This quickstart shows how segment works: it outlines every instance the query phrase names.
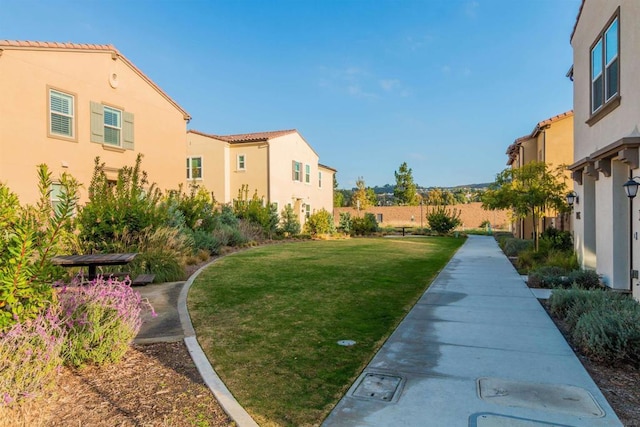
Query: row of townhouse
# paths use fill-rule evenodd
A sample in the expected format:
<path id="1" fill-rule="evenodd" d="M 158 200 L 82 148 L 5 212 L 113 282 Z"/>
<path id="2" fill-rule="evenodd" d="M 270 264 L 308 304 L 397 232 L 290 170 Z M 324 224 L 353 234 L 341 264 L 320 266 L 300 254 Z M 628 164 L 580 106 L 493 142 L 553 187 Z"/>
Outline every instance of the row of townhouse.
<path id="1" fill-rule="evenodd" d="M 507 149 L 506 153 L 508 157 L 507 166 L 514 168 L 519 168 L 531 162 L 545 162 L 552 169 L 560 166 L 567 165 L 573 162 L 573 122 L 574 116 L 573 111 L 568 111 L 537 123 L 531 133 L 516 139 Z M 537 229 L 542 231 L 549 227 L 567 230 L 571 228 L 571 218 L 567 215 L 549 209 L 540 220 Z M 533 235 L 533 228 L 532 217 L 517 220 L 513 225 L 514 236 L 524 239 L 531 239 Z M 572 182 L 568 171 L 565 182 L 570 191 L 572 188 Z"/>
<path id="2" fill-rule="evenodd" d="M 640 0 L 582 0 L 570 41 L 573 49 L 573 64 L 567 76 L 573 81 L 573 112 L 568 112 L 539 123 L 531 134 L 517 140 L 507 149 L 508 165 L 519 167 L 533 160 L 542 160 L 553 164 L 567 163 L 571 178 L 568 183 L 576 195 L 570 220 L 576 253 L 582 268 L 595 270 L 601 277 L 604 284 L 613 289 L 631 293 L 636 299 L 640 299 L 638 272 L 640 268 L 640 204 L 634 198 L 640 182 L 640 41 Z M 531 231 L 526 223 L 518 225 L 516 232 L 519 237 L 530 238 Z"/>
<path id="3" fill-rule="evenodd" d="M 175 189 L 181 184 L 195 183 L 207 187 L 219 203 L 229 203 L 236 197 L 240 188 L 248 188 L 251 196 L 255 191 L 269 203 L 276 203 L 280 211 L 288 203 L 295 208 L 302 222 L 311 213 L 320 209 L 332 210 L 334 169 L 319 163 L 319 156 L 296 130 L 221 136 L 186 129 L 191 116 L 148 77 L 112 45 L 12 41 L 0 40 L 0 180 L 19 196 L 22 203 L 34 203 L 38 197 L 36 165 L 46 163 L 55 176 L 67 171 L 82 183 L 81 201 L 87 201 L 87 189 L 93 173 L 95 158 L 99 156 L 109 179 L 115 179 L 122 166 L 133 165 L 138 154 L 144 154 L 143 168 L 160 189 Z M 55 183 L 51 198 L 56 198 Z"/>
<path id="4" fill-rule="evenodd" d="M 575 247 L 581 264 L 584 268 L 595 269 L 602 277 L 605 284 L 613 289 L 631 292 L 636 299 L 640 299 L 640 288 L 638 284 L 638 270 L 640 266 L 640 245 L 638 237 L 640 230 L 640 204 L 626 194 L 626 190 L 637 190 L 636 176 L 640 174 L 638 149 L 640 145 L 640 58 L 640 0 L 583 0 L 570 41 L 573 49 L 573 66 L 569 73 L 574 86 L 574 160 L 570 166 L 577 196 L 574 208 L 574 233 Z"/>

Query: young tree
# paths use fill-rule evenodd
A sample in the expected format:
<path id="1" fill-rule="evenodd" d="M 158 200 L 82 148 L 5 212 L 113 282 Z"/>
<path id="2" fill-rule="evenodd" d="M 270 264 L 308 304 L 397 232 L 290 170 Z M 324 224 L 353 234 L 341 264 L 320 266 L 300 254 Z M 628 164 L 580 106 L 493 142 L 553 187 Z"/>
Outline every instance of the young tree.
<path id="1" fill-rule="evenodd" d="M 365 209 L 375 204 L 375 200 L 376 200 L 374 191 L 370 188 L 367 188 L 363 177 L 359 177 L 356 181 L 356 188 L 352 195 L 351 200 L 351 206 L 357 209 Z"/>
<path id="2" fill-rule="evenodd" d="M 552 170 L 545 162 L 531 162 L 519 168 L 508 168 L 498 174 L 495 181 L 482 196 L 483 207 L 490 210 L 503 209 L 511 209 L 515 219 L 523 219 L 531 216 L 534 234 L 534 244 L 536 251 L 538 248 L 538 232 L 540 219 L 548 209 L 553 209 L 559 212 L 567 211 L 565 196 L 567 189 L 564 179 L 564 166 L 559 166 Z"/>
<path id="3" fill-rule="evenodd" d="M 394 190 L 394 195 L 396 200 L 396 204 L 403 205 L 411 205 L 413 206 L 418 205 L 419 201 L 416 190 L 416 186 L 413 179 L 412 173 L 412 169 L 408 167 L 407 163 L 403 162 L 400 166 L 398 171 L 394 172 L 396 183 Z"/>
<path id="4" fill-rule="evenodd" d="M 334 207 L 340 207 L 344 206 L 345 197 L 343 192 L 342 191 L 338 189 L 338 182 L 336 177 L 334 173 L 333 180 L 333 203 Z"/>

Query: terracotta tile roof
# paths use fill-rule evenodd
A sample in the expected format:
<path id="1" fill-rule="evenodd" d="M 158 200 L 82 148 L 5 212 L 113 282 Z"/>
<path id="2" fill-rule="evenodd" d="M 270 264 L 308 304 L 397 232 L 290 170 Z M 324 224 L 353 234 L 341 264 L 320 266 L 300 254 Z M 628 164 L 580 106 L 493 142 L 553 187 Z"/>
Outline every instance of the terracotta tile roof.
<path id="1" fill-rule="evenodd" d="M 263 132 L 251 133 L 243 134 L 225 135 L 209 134 L 195 130 L 189 130 L 189 132 L 204 136 L 213 138 L 231 143 L 243 143 L 265 141 L 275 138 L 293 133 L 297 133 L 297 129 L 292 129 L 290 130 L 283 130 Z"/>
<path id="2" fill-rule="evenodd" d="M 337 172 L 337 169 L 331 167 L 323 164 L 318 163 L 318 166 L 332 171 L 335 172 Z"/>
<path id="3" fill-rule="evenodd" d="M 568 111 L 552 117 L 543 121 L 539 122 L 536 127 L 541 128 L 552 123 L 565 118 L 573 116 L 573 109 Z"/>
<path id="4" fill-rule="evenodd" d="M 71 50 L 91 52 L 109 52 L 114 56 L 119 58 L 144 80 L 157 91 L 169 102 L 182 113 L 185 120 L 190 120 L 191 116 L 145 74 L 122 54 L 111 44 L 104 45 L 94 44 L 86 44 L 54 42 L 28 41 L 4 40 L 0 40 L 0 52 L 4 49 L 29 50 L 29 49 L 38 50 L 44 49 L 57 50 Z"/>

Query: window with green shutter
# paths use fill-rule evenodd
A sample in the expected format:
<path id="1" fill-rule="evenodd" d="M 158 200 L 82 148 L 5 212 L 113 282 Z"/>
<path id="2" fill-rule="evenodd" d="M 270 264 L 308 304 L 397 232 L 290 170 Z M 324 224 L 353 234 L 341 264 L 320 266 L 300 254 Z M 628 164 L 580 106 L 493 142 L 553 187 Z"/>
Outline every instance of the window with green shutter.
<path id="1" fill-rule="evenodd" d="M 51 134 L 72 138 L 74 137 L 74 96 L 56 90 L 50 89 L 49 94 L 50 124 L 50 128 L 49 129 Z"/>
<path id="2" fill-rule="evenodd" d="M 112 145 L 121 146 L 122 117 L 122 112 L 110 107 L 104 106 L 104 143 Z"/>
<path id="3" fill-rule="evenodd" d="M 120 147 L 129 150 L 134 150 L 134 115 L 130 112 L 124 111 L 95 102 L 91 102 L 91 117 L 90 121 L 91 127 L 91 141 L 97 143 Z"/>

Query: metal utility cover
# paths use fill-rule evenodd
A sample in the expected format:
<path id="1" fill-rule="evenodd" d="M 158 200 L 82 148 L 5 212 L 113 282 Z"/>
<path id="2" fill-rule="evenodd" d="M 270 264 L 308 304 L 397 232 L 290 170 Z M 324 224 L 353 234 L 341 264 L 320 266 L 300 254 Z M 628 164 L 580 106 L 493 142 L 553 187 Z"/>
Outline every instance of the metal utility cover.
<path id="1" fill-rule="evenodd" d="M 488 402 L 501 405 L 527 408 L 565 413 L 581 417 L 603 417 L 605 413 L 587 390 L 574 386 L 555 384 L 543 384 L 523 382 L 494 378 L 481 378 L 477 381 L 479 397 Z"/>
<path id="2" fill-rule="evenodd" d="M 366 373 L 362 378 L 352 394 L 352 396 L 363 399 L 383 401 L 384 402 L 390 402 L 394 400 L 394 397 L 399 390 L 402 383 L 402 377 L 378 373 Z"/>
<path id="3" fill-rule="evenodd" d="M 469 426 L 472 427 L 572 427 L 566 425 L 528 419 L 492 413 L 479 413 L 471 416 Z"/>

